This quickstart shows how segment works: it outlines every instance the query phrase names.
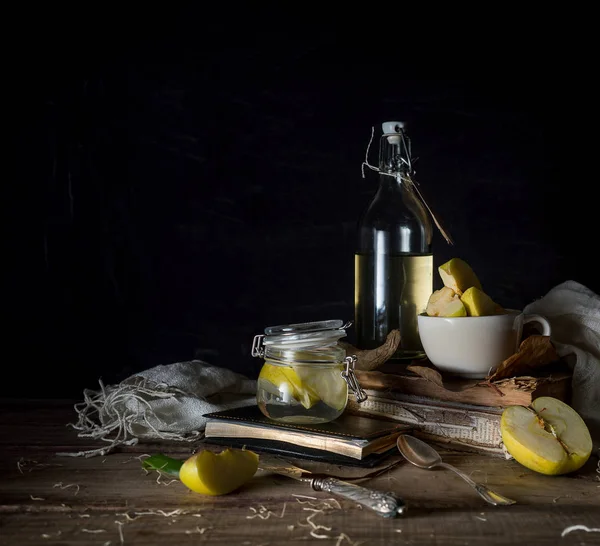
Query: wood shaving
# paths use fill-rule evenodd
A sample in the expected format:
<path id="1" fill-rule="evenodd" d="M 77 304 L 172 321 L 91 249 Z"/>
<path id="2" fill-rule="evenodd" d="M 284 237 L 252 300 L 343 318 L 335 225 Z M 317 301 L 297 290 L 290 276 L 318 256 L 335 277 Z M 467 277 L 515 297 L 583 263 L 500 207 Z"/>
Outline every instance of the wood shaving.
<path id="1" fill-rule="evenodd" d="M 62 533 L 63 532 L 59 530 L 54 534 L 42 534 L 41 537 L 46 539 L 50 538 L 54 538 L 60 536 Z"/>
<path id="2" fill-rule="evenodd" d="M 176 509 L 169 512 L 162 510 L 154 510 L 139 512 L 134 512 L 134 518 L 128 512 L 122 513 L 118 513 L 115 515 L 125 517 L 129 521 L 133 521 L 137 519 L 142 516 L 149 515 L 159 515 L 165 517 L 174 517 L 180 515 L 184 515 L 189 513 L 182 509 Z M 197 517 L 201 517 L 203 515 L 197 513 L 192 515 Z"/>
<path id="3" fill-rule="evenodd" d="M 475 516 L 476 519 L 483 521 L 487 521 L 487 519 L 486 518 L 478 517 L 480 516 Z"/>
<path id="4" fill-rule="evenodd" d="M 301 527 L 310 527 L 311 529 L 309 533 L 310 537 L 317 539 L 336 539 L 336 546 L 341 546 L 344 541 L 351 546 L 358 546 L 361 542 L 353 542 L 347 534 L 343 533 L 337 535 L 325 534 L 321 531 L 332 532 L 332 527 L 316 523 L 312 519 L 321 514 L 325 514 L 329 510 L 341 510 L 341 506 L 338 500 L 334 498 L 330 498 L 319 502 L 312 502 L 312 500 L 303 500 L 296 498 L 298 504 L 309 504 L 309 506 L 303 506 L 304 511 L 313 512 L 303 521 L 298 521 L 297 525 Z M 302 497 L 310 499 L 314 499 L 314 497 L 310 497 L 299 495 L 293 495 L 297 497 Z M 295 527 L 288 526 L 289 531 Z"/>
<path id="5" fill-rule="evenodd" d="M 199 534 L 203 534 L 208 530 L 212 529 L 212 527 L 204 527 L 200 528 L 199 526 L 194 529 L 196 530 L 187 530 L 186 529 L 185 534 L 194 534 L 198 533 Z"/>
<path id="6" fill-rule="evenodd" d="M 104 533 L 107 531 L 104 529 L 90 529 L 84 528 L 80 530 L 83 532 L 93 534 Z"/>
<path id="7" fill-rule="evenodd" d="M 126 464 L 135 460 L 139 462 L 142 462 L 144 458 L 147 458 L 151 456 L 152 455 L 146 454 L 141 454 L 143 455 L 135 456 L 131 457 L 124 461 L 121 461 L 120 464 Z"/>
<path id="8" fill-rule="evenodd" d="M 17 467 L 20 473 L 24 474 L 23 473 L 22 469 L 28 466 L 38 464 L 37 460 L 26 459 L 22 456 L 17 463 Z"/>
<path id="9" fill-rule="evenodd" d="M 157 510 L 157 513 L 164 516 L 165 517 L 172 517 L 176 515 L 184 514 L 185 512 L 184 510 L 180 509 L 175 509 L 174 511 L 168 512 L 161 510 Z"/>
<path id="10" fill-rule="evenodd" d="M 269 519 L 272 516 L 278 518 L 283 518 L 287 507 L 287 502 L 284 502 L 281 514 L 279 515 L 266 508 L 264 505 L 260 505 L 258 510 L 254 507 L 250 506 L 249 509 L 255 513 L 246 517 L 246 519 L 253 519 L 257 517 L 263 520 Z"/>
<path id="11" fill-rule="evenodd" d="M 331 531 L 333 527 L 330 527 L 314 523 L 312 520 L 312 518 L 319 514 L 323 513 L 323 510 L 318 510 L 310 508 L 304 508 L 304 510 L 310 510 L 314 512 L 314 513 L 306 518 L 306 523 L 312 527 L 314 531 L 321 529 L 325 530 L 326 531 Z M 307 525 L 303 525 L 301 526 L 305 526 Z"/>
<path id="12" fill-rule="evenodd" d="M 35 497 L 32 495 L 30 495 L 31 500 L 36 501 L 44 501 L 45 499 L 46 498 L 39 497 Z"/>
<path id="13" fill-rule="evenodd" d="M 121 545 L 122 544 L 124 544 L 124 536 L 122 528 L 125 523 L 117 520 L 115 520 L 115 524 L 117 524 L 117 526 Z"/>
<path id="14" fill-rule="evenodd" d="M 77 488 L 76 489 L 75 496 L 79 493 L 80 487 L 78 484 L 71 484 L 63 485 L 62 481 L 57 483 L 53 485 L 54 488 L 60 488 L 64 490 L 73 487 Z"/>
<path id="15" fill-rule="evenodd" d="M 158 476 L 156 480 L 156 483 L 160 485 L 167 486 L 168 486 L 175 482 L 179 482 L 179 480 L 177 479 L 172 479 L 167 482 L 163 482 L 162 483 L 161 478 L 163 475 L 161 472 L 157 471 L 158 472 Z"/>
<path id="16" fill-rule="evenodd" d="M 565 528 L 562 532 L 560 537 L 563 537 L 570 533 L 575 531 L 580 530 L 588 532 L 600 532 L 600 528 L 588 528 L 587 526 L 581 525 L 576 525 Z"/>
<path id="17" fill-rule="evenodd" d="M 307 504 L 311 506 L 319 506 L 323 509 L 341 509 L 341 506 L 338 500 L 334 498 L 331 498 L 323 500 L 318 500 L 314 497 L 310 497 L 301 495 L 292 495 L 298 497 L 303 497 L 311 500 L 301 500 L 297 497 L 296 500 L 299 504 Z M 334 505 L 330 504 L 334 502 Z"/>
<path id="18" fill-rule="evenodd" d="M 341 546 L 343 540 L 347 541 L 349 545 L 353 546 L 357 546 L 361 543 L 359 542 L 353 542 L 350 538 L 349 536 L 344 533 L 342 533 L 337 537 L 337 541 L 335 546 Z"/>

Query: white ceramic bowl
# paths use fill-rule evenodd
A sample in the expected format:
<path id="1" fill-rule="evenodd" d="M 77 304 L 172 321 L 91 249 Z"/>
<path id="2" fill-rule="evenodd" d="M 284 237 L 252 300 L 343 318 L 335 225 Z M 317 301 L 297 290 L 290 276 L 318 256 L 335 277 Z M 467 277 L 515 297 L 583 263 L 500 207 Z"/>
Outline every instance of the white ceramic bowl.
<path id="1" fill-rule="evenodd" d="M 441 371 L 469 378 L 484 378 L 491 374 L 504 360 L 516 352 L 520 344 L 523 324 L 527 322 L 537 322 L 541 325 L 542 335 L 550 335 L 550 325 L 546 319 L 538 315 L 525 315 L 517 310 L 507 310 L 506 314 L 480 317 L 432 317 L 425 315 L 418 315 L 419 333 L 424 350 L 429 360 Z"/>

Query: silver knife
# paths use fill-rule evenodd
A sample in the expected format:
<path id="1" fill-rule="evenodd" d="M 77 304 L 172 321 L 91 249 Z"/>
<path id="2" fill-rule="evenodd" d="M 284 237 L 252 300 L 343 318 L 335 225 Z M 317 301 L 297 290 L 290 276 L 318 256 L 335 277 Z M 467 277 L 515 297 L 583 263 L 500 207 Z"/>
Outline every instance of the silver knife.
<path id="1" fill-rule="evenodd" d="M 263 470 L 291 478 L 308 484 L 316 491 L 325 491 L 358 503 L 372 510 L 380 516 L 391 518 L 402 515 L 406 512 L 406 506 L 403 500 L 390 492 L 386 493 L 356 485 L 332 476 L 313 473 L 276 458 L 261 455 L 259 459 L 259 468 Z"/>

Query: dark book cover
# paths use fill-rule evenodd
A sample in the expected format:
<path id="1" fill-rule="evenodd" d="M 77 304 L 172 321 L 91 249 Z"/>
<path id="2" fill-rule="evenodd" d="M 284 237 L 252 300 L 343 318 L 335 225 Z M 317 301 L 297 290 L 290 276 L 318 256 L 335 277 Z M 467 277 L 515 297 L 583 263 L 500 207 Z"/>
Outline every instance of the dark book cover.
<path id="1" fill-rule="evenodd" d="M 301 424 L 285 423 L 273 420 L 265 416 L 256 405 L 242 407 L 205 414 L 208 419 L 208 423 L 216 421 L 234 423 L 253 427 L 268 428 L 299 433 L 304 433 L 357 442 L 367 442 L 406 429 L 406 425 L 362 416 L 343 414 L 335 420 L 327 423 L 317 424 Z"/>
<path id="2" fill-rule="evenodd" d="M 253 405 L 205 414 L 208 419 L 205 443 L 236 448 L 245 448 L 261 453 L 273 454 L 281 457 L 302 459 L 341 465 L 368 467 L 376 466 L 389 456 L 398 453 L 394 439 L 398 434 L 412 430 L 412 426 L 367 417 L 344 414 L 335 420 L 327 423 L 317 424 L 294 424 L 275 421 L 263 415 L 258 406 Z M 350 456 L 339 452 L 335 452 L 331 440 L 354 446 L 356 451 L 378 443 L 379 448 L 360 456 Z M 286 441 L 286 433 L 302 434 L 312 438 L 322 439 L 327 448 L 310 447 L 293 440 Z M 219 434 L 211 435 L 211 423 L 218 425 L 217 429 L 222 431 L 230 422 L 233 426 L 231 435 Z M 262 436 L 265 431 L 282 433 L 281 439 L 266 438 Z M 391 437 L 389 443 L 384 439 Z"/>
<path id="3" fill-rule="evenodd" d="M 400 454 L 395 445 L 382 453 L 372 453 L 361 459 L 342 455 L 328 451 L 304 447 L 285 442 L 259 439 L 229 438 L 205 438 L 203 442 L 211 445 L 241 449 L 248 449 L 259 454 L 266 453 L 286 459 L 299 459 L 330 464 L 356 467 L 371 468 L 378 466 L 388 457 Z"/>

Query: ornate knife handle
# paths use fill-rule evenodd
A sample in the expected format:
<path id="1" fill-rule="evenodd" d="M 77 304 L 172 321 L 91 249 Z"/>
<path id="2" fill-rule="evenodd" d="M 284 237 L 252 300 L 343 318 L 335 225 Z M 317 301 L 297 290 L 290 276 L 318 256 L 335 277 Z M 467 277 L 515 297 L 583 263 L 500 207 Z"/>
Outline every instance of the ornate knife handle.
<path id="1" fill-rule="evenodd" d="M 406 507 L 404 501 L 390 493 L 385 493 L 353 484 L 334 478 L 329 477 L 327 478 L 316 478 L 311 481 L 312 488 L 317 491 L 326 491 L 331 493 L 359 503 L 371 509 L 381 516 L 392 518 L 398 515 L 402 515 L 406 511 Z"/>

